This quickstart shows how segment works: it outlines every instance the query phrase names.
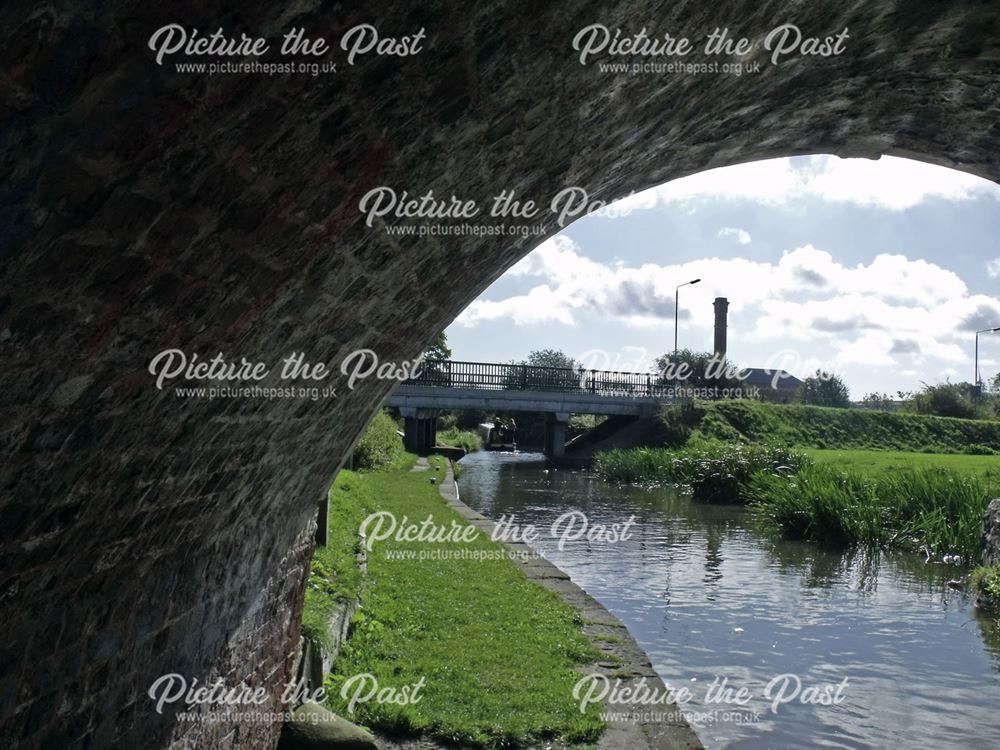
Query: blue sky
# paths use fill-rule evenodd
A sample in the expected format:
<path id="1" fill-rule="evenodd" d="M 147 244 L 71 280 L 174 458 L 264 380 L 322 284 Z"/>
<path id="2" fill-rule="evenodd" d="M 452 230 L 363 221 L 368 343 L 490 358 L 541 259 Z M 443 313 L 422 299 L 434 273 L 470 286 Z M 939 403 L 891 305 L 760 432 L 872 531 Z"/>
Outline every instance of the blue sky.
<path id="1" fill-rule="evenodd" d="M 583 217 L 549 239 L 504 274 L 446 329 L 455 358 L 478 361 L 522 360 L 531 349 L 556 348 L 603 369 L 647 370 L 655 357 L 673 348 L 674 286 L 700 276 L 702 283 L 681 289 L 680 347 L 711 350 L 714 297 L 729 298 L 729 356 L 742 366 L 782 366 L 801 377 L 820 367 L 840 373 L 857 399 L 869 391 L 914 390 L 923 382 L 973 379 L 973 330 L 1000 325 L 1000 188 L 990 182 L 954 170 L 891 157 L 869 160 L 816 156 L 771 160 L 707 171 L 631 196 L 600 212 Z M 1000 334 L 981 337 L 980 368 L 984 379 L 1000 371 Z"/>

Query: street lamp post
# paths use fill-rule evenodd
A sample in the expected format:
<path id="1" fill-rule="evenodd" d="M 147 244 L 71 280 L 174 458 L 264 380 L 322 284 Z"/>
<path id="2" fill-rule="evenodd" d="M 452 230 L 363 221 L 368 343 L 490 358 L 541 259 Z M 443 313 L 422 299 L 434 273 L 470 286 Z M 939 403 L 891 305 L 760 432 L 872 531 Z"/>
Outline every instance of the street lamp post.
<path id="1" fill-rule="evenodd" d="M 992 328 L 984 329 L 976 332 L 975 337 L 975 365 L 974 384 L 977 394 L 981 391 L 981 381 L 978 364 L 979 342 L 979 334 L 988 333 L 1000 332 L 1000 326 Z"/>
<path id="2" fill-rule="evenodd" d="M 700 282 L 701 278 L 697 278 L 679 285 L 675 289 L 675 325 L 674 348 L 674 354 L 676 355 L 678 351 L 678 321 L 679 299 L 679 289 L 684 286 L 696 284 Z"/>

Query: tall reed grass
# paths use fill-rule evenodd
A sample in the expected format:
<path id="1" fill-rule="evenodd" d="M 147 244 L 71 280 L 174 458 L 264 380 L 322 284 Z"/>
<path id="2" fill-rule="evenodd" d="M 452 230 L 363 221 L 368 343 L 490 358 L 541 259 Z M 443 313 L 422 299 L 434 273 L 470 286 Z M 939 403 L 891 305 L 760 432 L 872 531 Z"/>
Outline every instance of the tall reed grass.
<path id="1" fill-rule="evenodd" d="M 953 553 L 970 562 L 978 557 L 983 516 L 988 500 L 989 489 L 980 477 L 938 467 L 898 470 L 870 475 L 842 471 L 825 465 L 806 465 L 793 477 L 772 472 L 759 472 L 750 478 L 745 494 L 759 515 L 791 534 L 805 539 L 843 544 L 858 543 L 872 546 L 917 549 L 926 546 L 932 554 Z"/>
<path id="2" fill-rule="evenodd" d="M 804 453 L 784 446 L 761 444 L 752 445 L 705 442 L 701 444 L 678 449 L 641 448 L 626 450 L 615 450 L 598 454 L 593 468 L 596 474 L 607 481 L 622 483 L 671 483 L 691 486 L 694 500 L 705 502 L 730 503 L 746 503 L 749 499 L 746 493 L 750 479 L 756 472 L 793 473 L 809 462 Z"/>
<path id="3" fill-rule="evenodd" d="M 704 442 L 680 449 L 644 448 L 598 453 L 593 470 L 606 481 L 622 483 L 671 483 L 691 486 L 695 501 L 752 504 L 758 516 L 794 536 L 814 541 L 919 550 L 925 546 L 935 556 L 951 552 L 971 563 L 979 555 L 982 520 L 990 494 L 1000 489 L 988 477 L 941 467 L 890 468 L 865 472 L 851 471 L 824 464 L 814 465 L 803 452 L 781 446 Z"/>

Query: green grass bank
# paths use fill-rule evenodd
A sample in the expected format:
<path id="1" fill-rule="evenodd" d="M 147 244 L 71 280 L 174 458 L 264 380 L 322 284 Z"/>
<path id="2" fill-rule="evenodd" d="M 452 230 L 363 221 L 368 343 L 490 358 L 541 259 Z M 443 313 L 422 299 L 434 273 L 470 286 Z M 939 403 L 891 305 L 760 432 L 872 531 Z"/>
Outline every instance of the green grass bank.
<path id="1" fill-rule="evenodd" d="M 593 470 L 606 481 L 634 483 L 672 483 L 690 486 L 695 500 L 749 504 L 760 518 L 792 535 L 815 541 L 913 549 L 929 548 L 934 554 L 958 554 L 968 563 L 977 559 L 983 514 L 989 499 L 1000 495 L 1000 421 L 972 420 L 860 410 L 766 404 L 748 401 L 723 401 L 666 408 L 661 416 L 663 442 L 673 447 L 647 447 L 611 451 L 597 455 Z"/>
<path id="2" fill-rule="evenodd" d="M 356 600 L 361 590 L 362 579 L 357 558 L 360 548 L 358 541 L 358 530 L 367 513 L 366 509 L 374 504 L 371 484 L 363 481 L 363 475 L 355 472 L 341 471 L 330 493 L 329 522 L 329 541 L 327 546 L 318 546 L 314 550 L 304 604 L 302 623 L 302 635 L 329 647 L 330 639 L 327 624 L 337 603 Z M 351 502 L 341 500 L 349 495 Z"/>
<path id="3" fill-rule="evenodd" d="M 664 418 L 684 435 L 685 427 L 689 434 L 722 441 L 776 442 L 801 448 L 878 450 L 951 454 L 985 454 L 1000 453 L 1000 420 L 975 420 L 902 413 L 891 413 L 855 408 L 844 409 L 798 405 L 777 405 L 745 400 L 731 400 L 696 404 L 690 408 L 669 410 Z"/>
<path id="4" fill-rule="evenodd" d="M 865 474 L 869 474 L 918 468 L 943 468 L 963 474 L 975 474 L 1000 493 L 1000 456 L 918 453 L 897 451 L 831 450 L 807 449 L 803 452 L 818 465 L 825 465 Z"/>
<path id="5" fill-rule="evenodd" d="M 641 448 L 611 451 L 597 455 L 593 470 L 606 481 L 626 483 L 667 483 L 689 486 L 695 501 L 747 504 L 758 517 L 796 537 L 835 544 L 856 544 L 917 550 L 926 545 L 934 554 L 959 554 L 967 563 L 977 559 L 984 512 L 990 498 L 1000 495 L 1000 458 L 993 456 L 911 454 L 895 452 L 797 450 L 771 444 L 755 445 L 698 441 L 683 448 Z"/>
<path id="6" fill-rule="evenodd" d="M 362 605 L 327 683 L 328 707 L 355 722 L 382 731 L 412 735 L 422 734 L 468 746 L 506 749 L 553 741 L 590 742 L 604 730 L 598 709 L 581 714 L 571 692 L 580 675 L 574 669 L 600 657 L 583 634 L 577 614 L 553 593 L 533 583 L 505 556 L 504 548 L 481 533 L 473 541 L 440 543 L 385 540 L 375 542 L 368 554 L 368 575 L 362 580 L 346 571 L 357 550 L 357 528 L 370 513 L 383 512 L 419 525 L 429 516 L 435 525 L 466 524 L 459 515 L 446 506 L 431 479 L 444 477 L 444 459 L 432 457 L 438 471 L 411 472 L 415 457 L 407 454 L 386 468 L 368 472 L 341 471 L 331 488 L 331 544 L 326 550 L 318 550 L 314 562 L 331 573 L 328 584 L 307 590 L 306 611 L 318 619 L 330 600 L 360 592 Z M 352 714 L 340 692 L 346 680 L 363 673 L 375 675 L 380 690 L 387 687 L 399 690 L 424 680 L 420 701 L 404 706 L 373 701 L 357 704 Z"/>
<path id="7" fill-rule="evenodd" d="M 468 453 L 480 450 L 481 446 L 481 441 L 479 436 L 476 432 L 467 430 L 460 430 L 457 428 L 449 428 L 445 430 L 439 430 L 437 434 L 437 442 L 439 445 L 455 447 L 464 449 Z"/>

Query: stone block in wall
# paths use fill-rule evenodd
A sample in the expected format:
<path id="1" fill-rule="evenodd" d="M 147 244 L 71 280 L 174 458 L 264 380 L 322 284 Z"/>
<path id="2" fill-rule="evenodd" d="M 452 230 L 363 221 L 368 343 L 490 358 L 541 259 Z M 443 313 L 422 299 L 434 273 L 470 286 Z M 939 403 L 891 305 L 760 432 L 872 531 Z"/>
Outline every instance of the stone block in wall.
<path id="1" fill-rule="evenodd" d="M 1000 564 L 1000 498 L 990 501 L 984 516 L 984 521 L 982 541 L 983 548 L 982 559 L 983 565 L 995 565 Z"/>
<path id="2" fill-rule="evenodd" d="M 306 703 L 294 710 L 292 720 L 283 725 L 277 750 L 379 750 L 374 737 L 362 728 L 334 714 L 324 707 L 314 703 Z"/>
<path id="3" fill-rule="evenodd" d="M 326 646 L 305 636 L 300 639 L 294 669 L 296 684 L 303 681 L 311 692 L 323 686 L 326 675 L 331 672 L 340 649 L 348 635 L 351 621 L 360 604 L 359 599 L 346 602 L 338 603 L 334 608 L 327 623 L 330 646 Z M 367 575 L 367 559 L 364 535 L 359 532 L 360 551 L 355 557 L 362 576 Z"/>

